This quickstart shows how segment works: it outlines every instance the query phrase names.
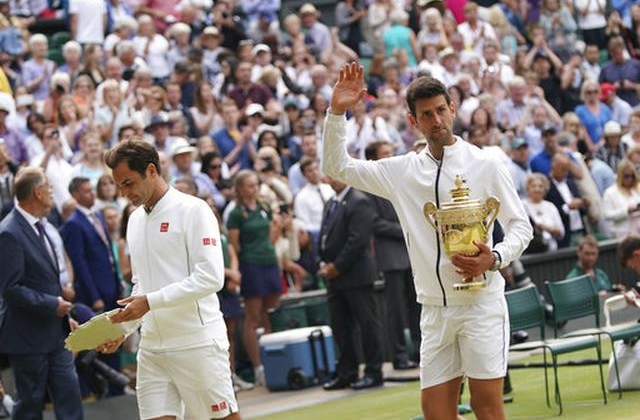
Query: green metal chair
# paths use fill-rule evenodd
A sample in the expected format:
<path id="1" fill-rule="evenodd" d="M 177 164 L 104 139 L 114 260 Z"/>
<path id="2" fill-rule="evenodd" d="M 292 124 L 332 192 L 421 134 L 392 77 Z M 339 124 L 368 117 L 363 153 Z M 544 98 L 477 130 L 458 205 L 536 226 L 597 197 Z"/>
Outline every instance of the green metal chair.
<path id="1" fill-rule="evenodd" d="M 71 40 L 71 36 L 69 32 L 65 31 L 60 31 L 62 32 L 57 32 L 52 35 L 49 39 L 49 48 L 53 48 L 62 49 L 65 43 Z"/>
<path id="2" fill-rule="evenodd" d="M 548 370 L 547 351 L 551 356 L 551 363 L 554 373 L 554 385 L 555 401 L 559 408 L 559 415 L 563 413 L 563 408 L 558 377 L 558 356 L 590 348 L 595 348 L 599 361 L 601 357 L 601 351 L 600 342 L 596 337 L 589 335 L 578 337 L 553 339 L 549 340 L 545 339 L 545 315 L 543 305 L 538 290 L 533 283 L 529 287 L 510 291 L 505 293 L 509 314 L 511 331 L 524 330 L 535 328 L 539 330 L 541 340 L 512 345 L 509 350 L 513 352 L 527 352 L 535 350 L 542 350 L 544 363 L 545 389 L 547 406 L 551 407 L 548 382 Z M 604 403 L 607 404 L 607 397 L 602 366 L 598 364 L 602 392 Z"/>
<path id="3" fill-rule="evenodd" d="M 594 327 L 572 331 L 561 337 L 576 337 L 588 335 L 596 336 L 600 342 L 602 336 L 607 336 L 610 340 L 614 364 L 614 368 L 618 385 L 620 384 L 619 377 L 618 361 L 614 349 L 614 342 L 618 340 L 624 340 L 640 336 L 640 323 L 633 322 L 601 327 L 600 318 L 600 301 L 598 293 L 592 280 L 587 274 L 575 278 L 552 282 L 546 281 L 545 285 L 554 308 L 553 314 L 554 320 L 554 336 L 558 338 L 558 331 L 556 325 L 560 322 L 590 316 L 594 316 Z M 622 390 L 618 386 L 618 398 L 622 398 Z"/>

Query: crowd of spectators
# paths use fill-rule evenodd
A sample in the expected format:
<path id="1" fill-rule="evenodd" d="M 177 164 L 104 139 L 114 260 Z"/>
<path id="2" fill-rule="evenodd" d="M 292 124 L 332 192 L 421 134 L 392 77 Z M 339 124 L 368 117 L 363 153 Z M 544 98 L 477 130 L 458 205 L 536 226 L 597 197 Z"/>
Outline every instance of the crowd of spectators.
<path id="1" fill-rule="evenodd" d="M 317 244 L 323 205 L 334 193 L 323 181 L 318 164 L 322 148 L 323 122 L 339 67 L 350 60 L 366 63 L 368 94 L 349 116 L 347 132 L 349 154 L 364 159 L 368 144 L 381 141 L 391 144 L 395 155 L 423 150 L 426 142 L 406 121 L 405 88 L 417 75 L 430 75 L 444 81 L 456 106 L 455 134 L 495 155 L 497 160 L 508 166 L 536 233 L 534 252 L 548 252 L 577 243 L 585 233 L 601 239 L 640 233 L 640 98 L 640 3 L 600 0 L 493 1 L 425 0 L 347 0 L 337 2 L 331 29 L 312 2 L 285 16 L 280 0 L 71 0 L 60 11 L 44 0 L 24 2 L 0 0 L 0 204 L 5 212 L 12 205 L 12 177 L 21 165 L 42 166 L 53 189 L 54 211 L 49 218 L 52 226 L 61 227 L 79 206 L 70 185 L 73 178 L 88 179 L 96 195 L 94 209 L 102 211 L 111 237 L 119 277 L 127 294 L 131 275 L 125 238 L 126 221 L 133 208 L 122 198 L 102 158 L 103 152 L 120 141 L 138 137 L 155 145 L 161 156 L 162 174 L 170 184 L 191 189 L 222 215 L 222 225 L 236 231 L 244 217 L 243 200 L 255 198 L 271 220 L 274 260 L 286 289 L 298 291 L 323 287 L 318 275 Z M 57 15 L 68 18 L 68 42 L 52 46 L 55 37 L 29 32 L 36 20 Z M 257 176 L 257 193 L 233 182 L 240 172 L 245 180 Z M 257 326 L 267 310 L 252 308 L 251 325 Z"/>

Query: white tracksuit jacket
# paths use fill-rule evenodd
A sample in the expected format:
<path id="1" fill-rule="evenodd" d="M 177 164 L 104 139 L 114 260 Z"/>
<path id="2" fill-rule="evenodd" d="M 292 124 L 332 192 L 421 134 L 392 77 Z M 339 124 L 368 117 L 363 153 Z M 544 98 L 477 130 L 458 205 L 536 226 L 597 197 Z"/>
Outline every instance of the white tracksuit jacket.
<path id="1" fill-rule="evenodd" d="M 502 296 L 504 291 L 504 280 L 500 273 L 488 271 L 484 274 L 488 285 L 485 289 L 477 291 L 453 291 L 453 284 L 461 281 L 461 277 L 445 254 L 443 245 L 435 230 L 425 219 L 422 208 L 426 202 L 432 201 L 439 207 L 441 203 L 451 201 L 450 190 L 454 188 L 455 175 L 460 174 L 470 189 L 470 198 L 484 201 L 490 195 L 497 197 L 501 204 L 497 219 L 505 232 L 504 240 L 492 248 L 501 255 L 503 267 L 520 256 L 532 237 L 532 229 L 507 168 L 491 154 L 458 138 L 453 145 L 445 147 L 442 162 L 437 162 L 426 148 L 418 154 L 412 152 L 407 154 L 377 161 L 366 161 L 351 158 L 346 152 L 345 117 L 328 113 L 325 122 L 323 152 L 323 172 L 354 187 L 390 200 L 399 217 L 410 256 L 418 301 L 423 304 L 444 306 L 469 304 L 496 299 Z M 488 246 L 492 247 L 490 231 Z"/>
<path id="2" fill-rule="evenodd" d="M 170 188 L 148 215 L 141 205 L 131 216 L 127 231 L 127 239 L 130 251 L 135 295 L 147 294 L 150 310 L 142 319 L 142 338 L 141 347 L 151 351 L 175 350 L 198 347 L 212 342 L 227 343 L 226 330 L 216 293 L 224 285 L 224 268 L 218 224 L 211 210 L 204 201 Z"/>

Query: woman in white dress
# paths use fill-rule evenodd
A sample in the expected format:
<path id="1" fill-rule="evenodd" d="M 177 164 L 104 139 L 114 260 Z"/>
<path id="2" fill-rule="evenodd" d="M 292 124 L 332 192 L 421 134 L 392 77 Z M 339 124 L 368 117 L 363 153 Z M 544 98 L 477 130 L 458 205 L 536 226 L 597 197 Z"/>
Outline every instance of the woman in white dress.
<path id="1" fill-rule="evenodd" d="M 605 220 L 609 224 L 612 236 L 619 238 L 623 237 L 629 234 L 640 234 L 640 190 L 638 186 L 638 174 L 633 163 L 629 159 L 624 159 L 618 164 L 616 182 L 605 190 L 603 197 L 602 208 Z"/>
<path id="2" fill-rule="evenodd" d="M 563 238 L 565 234 L 564 227 L 562 220 L 558 211 L 554 204 L 544 199 L 550 187 L 549 180 L 543 175 L 539 173 L 531 173 L 527 178 L 525 187 L 527 196 L 524 201 L 525 208 L 530 218 L 535 225 L 533 227 L 540 230 L 548 246 L 547 251 L 553 251 L 558 248 L 557 241 Z"/>

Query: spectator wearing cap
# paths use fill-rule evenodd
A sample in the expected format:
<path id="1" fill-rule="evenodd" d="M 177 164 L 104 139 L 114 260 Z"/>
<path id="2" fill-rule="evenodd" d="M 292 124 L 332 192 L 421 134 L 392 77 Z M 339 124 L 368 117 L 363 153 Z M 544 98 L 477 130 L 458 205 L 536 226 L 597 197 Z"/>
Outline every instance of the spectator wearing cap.
<path id="1" fill-rule="evenodd" d="M 259 20 L 264 19 L 270 26 L 275 20 L 274 30 L 278 30 L 277 15 L 281 8 L 281 0 L 240 0 L 240 6 L 242 10 L 247 17 L 249 32 L 254 28 L 260 24 Z M 253 39 L 257 42 L 261 42 L 261 39 Z"/>
<path id="2" fill-rule="evenodd" d="M 550 125 L 542 128 L 542 138 L 544 145 L 544 149 L 540 152 L 532 157 L 530 164 L 532 172 L 542 173 L 543 175 L 547 175 L 551 172 L 553 156 L 558 153 L 570 154 L 560 148 L 558 144 L 558 129 L 554 126 Z M 569 168 L 571 169 L 572 175 L 578 178 L 582 178 L 582 173 L 578 166 L 573 161 L 571 156 Z"/>
<path id="3" fill-rule="evenodd" d="M 263 84 L 259 82 L 255 83 L 251 81 L 252 63 L 245 61 L 239 63 L 235 73 L 236 79 L 236 86 L 228 93 L 228 97 L 235 101 L 239 109 L 244 110 L 249 103 L 256 103 L 266 107 L 269 102 L 274 99 L 269 89 Z"/>
<path id="4" fill-rule="evenodd" d="M 96 44 L 102 45 L 104 41 L 104 36 L 107 26 L 107 13 L 106 2 L 103 0 L 69 0 L 69 25 L 71 37 L 81 45 Z"/>
<path id="5" fill-rule="evenodd" d="M 612 120 L 618 122 L 623 129 L 627 128 L 629 126 L 629 122 L 633 109 L 627 102 L 617 96 L 616 89 L 612 84 L 606 82 L 601 84 L 600 88 L 601 90 L 600 101 L 610 107 L 612 114 Z"/>
<path id="6" fill-rule="evenodd" d="M 634 107 L 640 103 L 638 96 L 638 88 L 640 88 L 640 60 L 633 58 L 626 59 L 625 54 L 625 46 L 623 38 L 618 36 L 610 39 L 608 45 L 610 60 L 605 63 L 602 67 L 599 78 L 599 83 L 607 82 L 613 85 L 616 90 L 616 94 L 622 99 Z"/>
<path id="7" fill-rule="evenodd" d="M 263 70 L 266 66 L 271 65 L 272 61 L 272 53 L 271 49 L 268 45 L 264 44 L 256 44 L 252 49 L 252 54 L 254 58 L 254 64 L 252 68 L 251 79 L 252 82 L 256 82 L 260 79 Z"/>
<path id="8" fill-rule="evenodd" d="M 22 68 L 22 82 L 26 87 L 29 93 L 33 94 L 36 101 L 42 102 L 49 96 L 50 76 L 55 72 L 56 64 L 47 58 L 48 50 L 48 39 L 42 34 L 34 34 L 29 39 L 29 47 L 31 54 L 31 58 L 23 63 Z"/>
<path id="9" fill-rule="evenodd" d="M 190 47 L 190 38 L 192 30 L 190 26 L 182 22 L 177 22 L 171 26 L 168 32 L 168 39 L 171 45 L 167 54 L 167 61 L 170 69 L 175 69 L 175 65 L 179 62 L 188 62 L 188 54 Z"/>
<path id="10" fill-rule="evenodd" d="M 252 169 L 256 154 L 256 151 L 252 140 L 251 131 L 245 127 L 242 131 L 239 126 L 240 112 L 235 101 L 228 99 L 224 99 L 221 108 L 222 117 L 224 124 L 223 128 L 213 133 L 212 137 L 225 162 L 229 168 L 231 176 L 241 169 Z"/>
<path id="11" fill-rule="evenodd" d="M 510 161 L 509 170 L 517 190 L 519 197 L 523 200 L 526 196 L 526 180 L 528 175 L 532 173 L 529 163 L 529 146 L 525 139 L 521 137 L 517 137 L 511 142 L 510 149 Z"/>
<path id="12" fill-rule="evenodd" d="M 265 10 L 258 13 L 256 22 L 250 25 L 247 34 L 248 37 L 258 44 L 270 42 L 273 44 L 277 45 L 281 44 L 281 38 L 278 21 L 277 13 Z"/>
<path id="13" fill-rule="evenodd" d="M 299 14 L 302 22 L 302 26 L 306 29 L 306 32 L 312 41 L 318 58 L 323 61 L 332 53 L 332 38 L 329 28 L 318 20 L 319 12 L 313 4 L 309 3 L 304 3 L 299 10 Z"/>
<path id="14" fill-rule="evenodd" d="M 615 172 L 621 160 L 625 158 L 627 153 L 628 147 L 625 143 L 621 141 L 622 132 L 620 124 L 615 121 L 610 121 L 605 124 L 602 137 L 603 137 L 603 143 L 598 149 L 595 156 L 608 164 L 612 169 Z"/>
<path id="15" fill-rule="evenodd" d="M 200 44 L 202 49 L 203 55 L 202 61 L 203 73 L 204 78 L 213 84 L 217 75 L 220 73 L 220 65 L 218 61 L 219 56 L 225 49 L 221 46 L 222 40 L 221 34 L 218 28 L 214 26 L 207 26 L 200 35 Z"/>
<path id="16" fill-rule="evenodd" d="M 165 37 L 156 32 L 156 26 L 154 26 L 154 21 L 151 16 L 147 14 L 143 14 L 138 17 L 138 23 L 139 27 L 137 35 L 133 39 L 133 41 L 137 55 L 142 57 L 148 65 L 156 85 L 161 85 L 168 77 L 171 71 L 167 59 L 167 55 L 169 48 L 169 44 Z M 159 9 L 157 14 L 163 13 L 163 9 Z M 167 5 L 173 1 L 166 1 Z M 166 28 L 165 24 L 162 28 Z"/>
<path id="17" fill-rule="evenodd" d="M 442 77 L 442 82 L 448 87 L 455 85 L 458 81 L 460 66 L 460 58 L 457 52 L 451 47 L 448 47 L 439 52 L 438 56 L 440 63 L 443 68 Z"/>
<path id="18" fill-rule="evenodd" d="M 170 136 L 170 122 L 168 114 L 164 111 L 152 116 L 149 124 L 145 127 L 144 131 L 152 136 L 152 142 L 157 150 L 163 152 L 170 157 L 174 140 L 174 138 Z"/>
<path id="19" fill-rule="evenodd" d="M 585 103 L 576 107 L 575 112 L 586 130 L 585 140 L 590 151 L 595 153 L 599 145 L 602 133 L 605 123 L 611 120 L 612 116 L 610 108 L 599 100 L 601 95 L 600 86 L 597 81 L 589 80 L 585 80 L 581 88 L 581 98 Z"/>
<path id="20" fill-rule="evenodd" d="M 190 145 L 186 139 L 181 137 L 176 137 L 172 143 L 170 154 L 170 183 L 176 182 L 174 180 L 185 178 L 193 180 L 196 173 L 199 173 L 198 165 L 194 158 L 197 152 L 197 148 Z"/>
<path id="21" fill-rule="evenodd" d="M 262 105 L 256 103 L 252 103 L 247 106 L 244 113 L 246 118 L 246 125 L 244 129 L 250 136 L 253 144 L 258 150 L 258 138 L 261 133 L 260 128 L 264 121 L 265 109 Z"/>

